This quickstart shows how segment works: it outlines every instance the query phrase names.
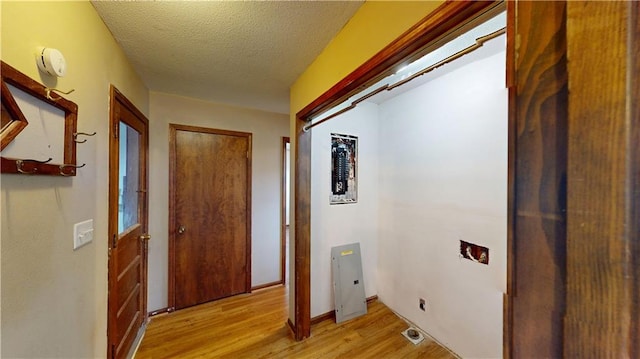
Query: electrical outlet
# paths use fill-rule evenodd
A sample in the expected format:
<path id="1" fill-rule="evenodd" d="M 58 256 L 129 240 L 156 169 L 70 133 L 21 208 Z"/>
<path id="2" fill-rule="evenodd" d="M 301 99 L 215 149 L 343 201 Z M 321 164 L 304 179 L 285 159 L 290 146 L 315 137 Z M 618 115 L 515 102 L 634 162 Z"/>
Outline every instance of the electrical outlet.
<path id="1" fill-rule="evenodd" d="M 489 249 L 486 247 L 460 240 L 460 256 L 475 262 L 488 265 L 489 263 Z"/>
<path id="2" fill-rule="evenodd" d="M 419 306 L 420 310 L 425 311 L 426 311 L 426 303 L 425 299 L 421 298 L 419 298 Z"/>

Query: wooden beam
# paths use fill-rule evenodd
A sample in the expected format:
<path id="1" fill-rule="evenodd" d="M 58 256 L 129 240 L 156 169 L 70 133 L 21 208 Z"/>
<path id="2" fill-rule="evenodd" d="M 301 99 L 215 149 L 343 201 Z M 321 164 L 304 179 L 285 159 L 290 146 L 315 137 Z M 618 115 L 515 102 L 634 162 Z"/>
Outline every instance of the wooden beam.
<path id="1" fill-rule="evenodd" d="M 514 278 L 514 244 L 515 212 L 515 166 L 516 162 L 517 114 L 517 102 L 515 62 L 516 46 L 516 3 L 513 1 L 508 1 L 506 7 L 507 14 L 506 41 L 506 87 L 508 90 L 508 169 L 507 174 L 508 178 L 507 185 L 507 244 L 506 248 L 507 266 L 506 270 L 507 274 L 506 291 L 503 295 L 503 358 L 508 359 L 512 358 L 513 346 L 513 335 L 512 331 L 513 325 L 512 294 L 514 290 L 513 286 Z"/>
<path id="2" fill-rule="evenodd" d="M 638 296 L 640 235 L 638 231 L 640 191 L 639 174 L 640 144 L 638 106 L 638 74 L 640 29 L 638 23 L 638 2 L 568 2 L 567 29 L 569 76 L 569 135 L 567 261 L 567 309 L 564 332 L 564 357 L 639 357 Z"/>
<path id="3" fill-rule="evenodd" d="M 515 116 L 515 131 L 510 133 L 515 144 L 515 158 L 509 162 L 516 168 L 513 175 L 515 197 L 512 206 L 513 234 L 509 236 L 508 285 L 508 311 L 505 320 L 505 356 L 517 358 L 547 357 L 556 358 L 562 357 L 562 320 L 565 308 L 566 179 L 567 155 L 567 98 L 568 94 L 566 60 L 565 2 L 519 1 L 515 4 L 515 35 L 507 38 L 517 42 L 516 54 L 507 54 L 515 63 L 515 72 L 508 71 L 508 77 L 514 77 L 510 84 L 510 116 Z"/>
<path id="4" fill-rule="evenodd" d="M 302 340 L 310 336 L 310 321 L 311 317 L 310 296 L 310 270 L 311 254 L 310 250 L 311 224 L 311 214 L 310 210 L 311 198 L 311 131 L 305 132 L 302 127 L 307 123 L 299 117 L 296 121 L 297 139 L 294 143 L 295 159 L 295 193 L 294 208 L 295 234 L 294 239 L 295 265 L 294 277 L 295 335 L 296 340 Z"/>
<path id="5" fill-rule="evenodd" d="M 405 61 L 458 27 L 499 3 L 499 1 L 447 1 L 367 61 L 296 114 L 298 118 L 308 118 L 334 106 L 355 92 L 366 88 L 370 81 L 394 67 L 400 67 Z"/>

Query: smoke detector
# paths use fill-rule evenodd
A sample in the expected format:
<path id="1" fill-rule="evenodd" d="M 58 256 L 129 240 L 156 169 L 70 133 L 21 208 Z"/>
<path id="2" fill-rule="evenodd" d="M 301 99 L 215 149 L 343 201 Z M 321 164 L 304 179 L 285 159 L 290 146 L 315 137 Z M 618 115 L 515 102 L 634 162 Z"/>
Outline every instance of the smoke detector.
<path id="1" fill-rule="evenodd" d="M 52 76 L 63 77 L 66 73 L 66 62 L 64 57 L 60 51 L 56 49 L 50 48 L 40 48 L 37 54 L 36 59 L 38 67 L 41 71 Z"/>

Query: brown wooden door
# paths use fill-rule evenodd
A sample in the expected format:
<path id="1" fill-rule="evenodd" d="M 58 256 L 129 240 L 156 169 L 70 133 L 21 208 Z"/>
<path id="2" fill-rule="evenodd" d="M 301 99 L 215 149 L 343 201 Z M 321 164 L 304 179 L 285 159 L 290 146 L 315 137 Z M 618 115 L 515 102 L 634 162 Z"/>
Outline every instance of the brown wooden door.
<path id="1" fill-rule="evenodd" d="M 112 87 L 111 100 L 110 152 L 109 183 L 109 247 L 108 354 L 108 358 L 124 358 L 129 351 L 138 332 L 147 319 L 146 306 L 146 290 L 147 240 L 150 238 L 147 233 L 147 163 L 148 141 L 148 121 L 129 101 Z"/>
<path id="2" fill-rule="evenodd" d="M 250 214 L 250 182 L 251 134 L 175 125 L 171 125 L 171 208 L 170 245 L 173 249 L 173 262 L 174 306 L 178 309 L 250 291 Z"/>

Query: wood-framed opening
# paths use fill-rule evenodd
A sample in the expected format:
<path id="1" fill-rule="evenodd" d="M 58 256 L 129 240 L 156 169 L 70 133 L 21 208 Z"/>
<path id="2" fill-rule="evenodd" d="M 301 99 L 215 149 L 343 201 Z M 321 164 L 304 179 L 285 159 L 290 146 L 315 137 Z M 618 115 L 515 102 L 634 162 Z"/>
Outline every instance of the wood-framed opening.
<path id="1" fill-rule="evenodd" d="M 640 7 L 634 2 L 602 2 L 507 1 L 507 86 L 509 90 L 509 148 L 507 240 L 507 289 L 504 300 L 503 356 L 508 357 L 563 357 L 600 356 L 637 357 L 640 320 L 638 313 L 640 273 L 637 221 L 640 204 L 638 160 L 640 153 L 640 139 L 638 121 Z M 296 154 L 295 197 L 295 323 L 293 327 L 298 341 L 309 335 L 310 275 L 310 161 L 311 135 L 302 129 L 309 118 L 341 102 L 377 76 L 435 41 L 447 31 L 490 8 L 494 3 L 447 2 L 297 114 L 294 150 Z"/>
<path id="2" fill-rule="evenodd" d="M 286 194 L 290 190 L 290 186 L 287 185 L 290 178 L 289 179 L 290 163 L 287 167 L 287 163 L 290 159 L 287 147 L 290 146 L 290 137 L 283 137 L 281 150 L 282 152 L 282 164 L 281 195 L 281 223 L 280 227 L 281 235 L 280 234 L 281 240 L 280 244 L 281 249 L 280 254 L 281 280 L 281 285 L 286 285 L 286 277 L 287 253 L 286 249 L 287 249 L 288 213 L 287 209 L 290 205 L 290 202 Z"/>
<path id="3" fill-rule="evenodd" d="M 281 165 L 280 170 L 281 174 L 280 183 L 280 221 L 279 225 L 280 231 L 280 245 L 279 258 L 280 276 L 279 280 L 252 287 L 251 290 L 253 291 L 280 285 L 286 285 L 287 264 L 287 249 L 288 225 L 287 221 L 288 214 L 287 207 L 290 206 L 287 196 L 288 184 L 288 169 L 287 162 L 289 159 L 287 147 L 290 145 L 290 137 L 282 137 L 281 148 Z"/>
<path id="4" fill-rule="evenodd" d="M 389 74 L 394 70 L 420 57 L 450 40 L 459 31 L 464 27 L 483 22 L 487 16 L 504 10 L 504 3 L 488 1 L 480 2 L 446 2 L 350 74 L 296 114 L 296 139 L 292 149 L 295 153 L 294 236 L 294 322 L 293 327 L 296 340 L 301 340 L 310 336 L 311 317 L 310 312 L 310 237 L 311 215 L 310 211 L 311 185 L 311 131 L 305 131 L 304 127 L 312 117 L 327 110 Z M 509 184 L 509 194 L 513 190 Z"/>

